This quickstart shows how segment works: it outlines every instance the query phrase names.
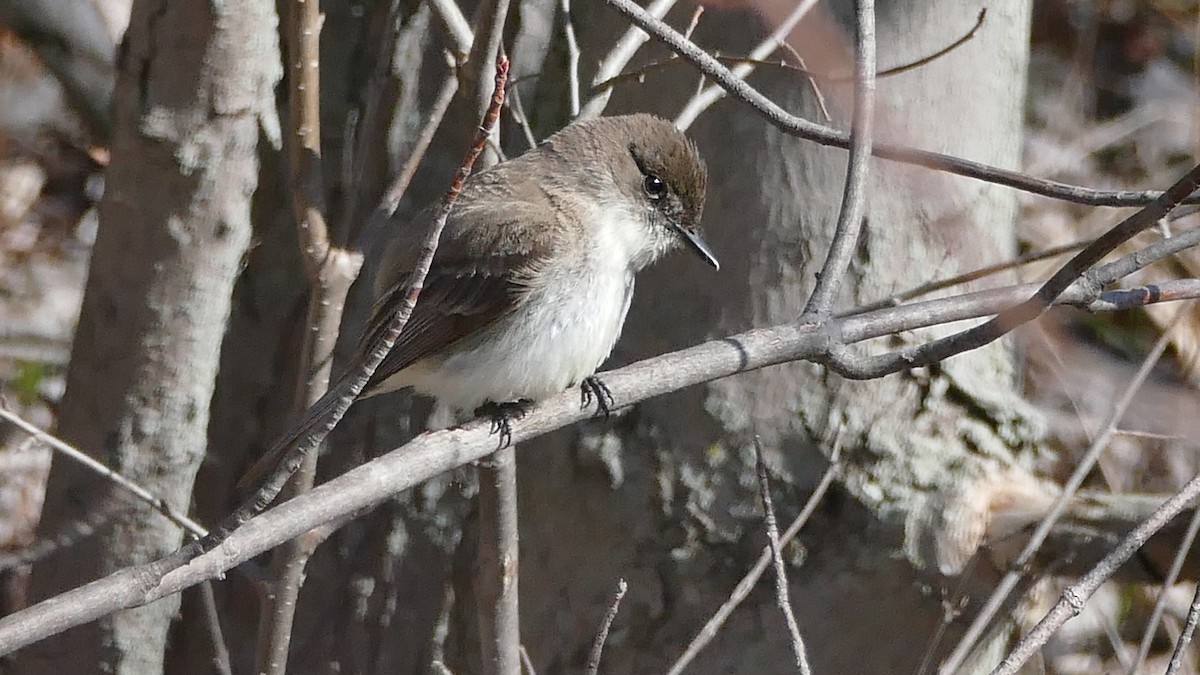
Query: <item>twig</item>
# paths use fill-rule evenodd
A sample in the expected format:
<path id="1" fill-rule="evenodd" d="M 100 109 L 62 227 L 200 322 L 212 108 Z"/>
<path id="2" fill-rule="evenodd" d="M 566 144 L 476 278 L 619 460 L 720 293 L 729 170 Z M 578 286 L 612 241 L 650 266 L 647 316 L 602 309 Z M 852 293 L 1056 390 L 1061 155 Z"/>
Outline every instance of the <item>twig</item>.
<path id="1" fill-rule="evenodd" d="M 1184 627 L 1176 644 L 1165 675 L 1176 675 L 1182 667 L 1187 648 L 1193 637 L 1200 614 L 1200 583 L 1197 583 L 1193 599 L 1188 611 Z"/>
<path id="2" fill-rule="evenodd" d="M 207 530 L 170 506 L 166 500 L 151 493 L 93 458 L 54 436 L 47 433 L 0 405 L 0 417 L 8 421 L 39 441 L 111 482 L 157 511 L 170 521 L 196 537 L 202 537 L 207 534 Z M 60 547 L 55 545 L 51 550 L 55 550 Z M 0 570 L 5 566 L 0 562 Z M 88 535 L 94 528 L 87 530 Z"/>
<path id="3" fill-rule="evenodd" d="M 603 651 L 609 632 L 619 610 L 620 604 L 628 588 L 626 581 L 622 578 L 618 582 L 617 589 L 610 603 L 593 643 L 588 659 L 586 673 L 592 675 L 598 674 Z"/>
<path id="4" fill-rule="evenodd" d="M 774 68 L 792 72 L 807 78 L 815 84 L 816 78 L 831 84 L 854 82 L 854 75 L 819 73 L 806 68 L 804 61 L 785 40 L 777 45 L 796 61 L 795 65 L 782 61 L 723 55 L 718 53 L 711 54 L 713 58 L 724 64 L 733 65 L 747 64 L 759 68 Z M 986 12 L 985 8 L 980 11 L 976 23 L 962 36 L 947 46 L 929 55 L 910 62 L 877 71 L 876 78 L 881 79 L 906 72 L 928 64 L 950 53 L 974 37 L 983 24 Z M 633 71 L 623 72 L 593 86 L 591 91 L 595 92 L 629 81 L 637 81 L 656 70 L 686 64 L 685 60 L 675 53 L 666 58 L 651 62 Z M 700 11 L 697 11 L 683 36 L 689 40 Z M 703 6 L 698 6 L 696 10 L 702 10 Z"/>
<path id="5" fill-rule="evenodd" d="M 445 78 L 437 96 L 426 116 L 426 120 L 414 143 L 412 150 L 400 171 L 384 193 L 379 202 L 368 218 L 367 225 L 361 231 L 354 246 L 358 250 L 365 250 L 375 239 L 388 220 L 394 213 L 412 180 L 435 136 L 459 86 L 458 79 L 452 70 Z"/>
<path id="6" fill-rule="evenodd" d="M 290 173 L 291 200 L 307 271 L 310 292 L 305 324 L 304 345 L 299 371 L 302 375 L 295 406 L 300 413 L 318 400 L 329 388 L 333 351 L 339 332 L 346 296 L 362 265 L 362 255 L 333 245 L 327 223 L 321 141 L 319 48 L 323 17 L 317 0 L 294 0 L 287 4 L 286 33 L 290 63 L 289 88 Z M 260 615 L 256 653 L 256 671 L 265 675 L 285 674 L 297 600 L 305 569 L 313 548 L 307 536 L 289 541 L 274 553 L 271 565 L 271 587 Z M 316 477 L 317 453 L 305 453 L 288 490 L 292 496 L 310 491 Z"/>
<path id="7" fill-rule="evenodd" d="M 946 675 L 957 673 L 992 620 L 1019 582 L 1026 568 L 1061 516 L 1109 443 L 1135 396 L 1170 343 L 1171 334 L 1184 316 L 1189 314 L 1189 308 L 1182 308 L 1155 343 L 1131 381 L 1111 410 L 1104 428 L 1095 438 L 1064 485 L 1060 493 L 1018 555 L 1009 565 L 1010 571 L 1004 576 L 939 671 Z"/>
<path id="8" fill-rule="evenodd" d="M 764 547 L 757 561 L 739 582 L 731 593 L 729 598 L 717 610 L 670 668 L 667 675 L 680 675 L 705 646 L 709 644 L 732 613 L 750 593 L 770 564 L 772 559 L 769 547 Z M 779 540 L 781 546 L 787 545 L 800 531 L 811 516 L 836 477 L 840 467 L 842 430 L 839 429 L 830 457 L 830 464 L 799 515 L 792 522 Z"/>
<path id="9" fill-rule="evenodd" d="M 756 434 L 754 441 L 756 457 L 756 468 L 759 484 L 760 494 L 763 504 L 768 543 L 774 570 L 775 580 L 776 602 L 784 616 L 798 671 L 803 675 L 810 675 L 811 671 L 802 637 L 791 606 L 785 566 L 783 559 L 772 499 L 770 495 L 770 486 L 760 440 Z"/>
<path id="10" fill-rule="evenodd" d="M 631 26 L 616 43 L 600 63 L 593 81 L 593 86 L 620 73 L 629 62 L 637 51 L 649 38 L 646 32 Z M 582 108 L 576 119 L 589 119 L 600 116 L 607 105 L 612 93 L 612 89 L 606 89 L 595 94 Z M 644 10 L 647 15 L 657 20 L 664 16 L 674 5 L 677 0 L 655 0 Z"/>
<path id="11" fill-rule="evenodd" d="M 981 325 L 913 347 L 886 354 L 858 357 L 851 363 L 843 350 L 836 348 L 826 365 L 839 374 L 851 379 L 868 379 L 937 362 L 956 354 L 981 347 L 998 339 L 1017 327 L 1038 317 L 1069 287 L 1079 281 L 1085 284 L 1095 283 L 1095 276 L 1088 270 L 1121 244 L 1155 223 L 1200 185 L 1200 165 L 1196 165 L 1152 203 L 1125 219 L 1076 255 L 1044 284 L 1035 295 L 1024 302 L 1003 311 Z"/>
<path id="12" fill-rule="evenodd" d="M 528 147 L 532 149 L 536 147 L 538 143 L 535 135 L 532 129 L 527 115 L 525 111 L 520 93 L 520 87 L 512 87 L 508 98 L 511 104 L 511 109 L 515 114 L 516 120 Z"/>
<path id="13" fill-rule="evenodd" d="M 469 23 L 454 0 L 429 0 L 435 14 L 439 17 L 454 45 L 456 61 L 465 61 L 472 48 L 474 38 L 474 34 Z"/>
<path id="14" fill-rule="evenodd" d="M 497 451 L 479 465 L 479 495 L 480 537 L 477 567 L 477 584 L 479 627 L 482 658 L 482 672 L 486 675 L 520 675 L 520 639 L 518 594 L 519 572 L 519 540 L 517 506 L 517 482 L 515 449 L 510 446 Z"/>
<path id="15" fill-rule="evenodd" d="M 1176 517 L 1200 496 L 1200 474 L 1190 480 L 1182 489 L 1166 501 L 1148 518 L 1136 527 L 1086 575 L 1065 589 L 1052 609 L 1000 664 L 992 671 L 992 675 L 1015 675 L 1026 661 L 1045 644 L 1063 623 L 1079 614 L 1088 598 L 1152 536 Z"/>
<path id="16" fill-rule="evenodd" d="M 889 296 L 880 300 L 856 307 L 841 315 L 852 315 L 892 306 L 925 295 L 1007 271 L 1029 264 L 1080 250 L 1095 241 L 1090 238 L 1045 249 L 1030 252 L 1004 262 L 979 268 L 950 278 L 929 282 Z"/>
<path id="17" fill-rule="evenodd" d="M 473 101 L 476 114 L 482 118 L 493 103 L 494 91 L 490 83 L 494 80 L 493 64 L 497 63 L 498 56 L 503 53 L 503 33 L 511 0 L 486 0 L 479 5 L 476 25 L 480 27 L 481 32 L 473 42 L 466 65 L 468 83 L 474 83 L 474 91 L 468 93 Z M 481 167 L 486 168 L 504 159 L 500 146 L 499 125 L 493 125 L 489 131 L 488 142 L 479 160 Z"/>
<path id="18" fill-rule="evenodd" d="M 536 669 L 534 667 L 531 659 L 526 647 L 522 644 L 520 648 L 520 654 L 522 667 L 525 675 L 537 675 Z"/>
<path id="19" fill-rule="evenodd" d="M 1197 510 L 1193 515 L 1186 532 L 1177 550 L 1167 574 L 1160 585 L 1160 590 L 1150 617 L 1146 625 L 1141 643 L 1135 658 L 1127 672 L 1131 675 L 1137 675 L 1149 653 L 1166 605 L 1169 589 L 1177 582 L 1180 573 L 1200 529 L 1200 510 Z"/>
<path id="20" fill-rule="evenodd" d="M 800 320 L 822 321 L 828 317 L 843 279 L 858 246 L 865 208 L 866 184 L 873 140 L 876 49 L 874 0 L 856 0 L 856 56 L 855 105 L 851 124 L 849 160 L 841 205 L 832 241 L 822 268 L 817 277 L 817 281 Z"/>
<path id="21" fill-rule="evenodd" d="M 785 133 L 821 144 L 845 149 L 849 147 L 849 135 L 790 114 L 736 75 L 718 61 L 631 0 L 604 0 L 634 23 L 691 63 L 735 98 L 748 104 L 769 122 Z M 1163 193 L 1155 191 L 1102 191 L 1031 177 L 1020 172 L 997 168 L 951 156 L 897 145 L 874 144 L 873 154 L 880 158 L 952 173 L 1066 201 L 1096 206 L 1144 206 L 1160 198 Z M 1200 197 L 1190 197 L 1185 203 L 1200 203 Z"/>
<path id="22" fill-rule="evenodd" d="M 740 79 L 744 78 L 755 70 L 755 62 L 763 60 L 785 43 L 792 30 L 816 4 L 816 0 L 802 0 L 771 34 L 752 50 L 749 56 L 749 61 L 745 61 L 734 67 L 731 74 Z M 708 86 L 689 100 L 674 121 L 676 126 L 685 131 L 699 116 L 713 104 L 725 96 L 725 91 L 719 86 Z M 873 69 L 874 57 L 871 61 Z"/>
<path id="23" fill-rule="evenodd" d="M 567 57 L 568 87 L 570 112 L 572 120 L 580 114 L 580 91 L 579 66 L 580 52 L 572 18 L 570 0 L 560 0 L 560 11 L 563 17 L 565 38 L 567 45 Z"/>
<path id="24" fill-rule="evenodd" d="M 220 675 L 232 675 L 231 659 L 220 623 L 220 617 L 217 606 L 211 580 L 209 580 L 199 585 L 203 611 L 213 649 L 212 664 Z"/>

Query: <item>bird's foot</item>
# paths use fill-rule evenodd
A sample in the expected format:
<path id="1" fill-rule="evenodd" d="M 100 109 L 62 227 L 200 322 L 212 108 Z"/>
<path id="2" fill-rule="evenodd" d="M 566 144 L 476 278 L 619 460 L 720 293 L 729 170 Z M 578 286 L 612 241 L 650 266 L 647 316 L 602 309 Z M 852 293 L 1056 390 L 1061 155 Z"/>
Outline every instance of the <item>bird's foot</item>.
<path id="1" fill-rule="evenodd" d="M 491 423 L 490 433 L 499 435 L 499 450 L 511 446 L 512 438 L 511 421 L 523 418 L 533 406 L 533 401 L 526 399 L 521 399 L 516 401 L 504 402 L 487 401 L 475 410 L 475 415 L 479 417 L 487 417 Z"/>
<path id="2" fill-rule="evenodd" d="M 585 409 L 591 406 L 594 400 L 597 408 L 597 415 L 602 414 L 606 419 L 610 416 L 615 400 L 609 387 L 596 376 L 592 375 L 585 378 L 580 382 L 581 396 L 581 408 Z"/>

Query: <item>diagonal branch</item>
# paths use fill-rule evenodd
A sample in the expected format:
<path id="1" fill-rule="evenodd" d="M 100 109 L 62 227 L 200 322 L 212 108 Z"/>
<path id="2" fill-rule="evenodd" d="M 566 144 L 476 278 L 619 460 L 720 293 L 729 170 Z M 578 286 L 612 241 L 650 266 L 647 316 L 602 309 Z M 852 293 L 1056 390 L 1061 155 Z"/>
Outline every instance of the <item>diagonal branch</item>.
<path id="1" fill-rule="evenodd" d="M 856 56 L 855 101 L 850 133 L 849 159 L 842 201 L 833 237 L 825 261 L 801 319 L 823 320 L 828 316 L 858 244 L 865 211 L 866 184 L 873 140 L 876 60 L 875 13 L 873 0 L 859 0 L 856 4 Z"/>

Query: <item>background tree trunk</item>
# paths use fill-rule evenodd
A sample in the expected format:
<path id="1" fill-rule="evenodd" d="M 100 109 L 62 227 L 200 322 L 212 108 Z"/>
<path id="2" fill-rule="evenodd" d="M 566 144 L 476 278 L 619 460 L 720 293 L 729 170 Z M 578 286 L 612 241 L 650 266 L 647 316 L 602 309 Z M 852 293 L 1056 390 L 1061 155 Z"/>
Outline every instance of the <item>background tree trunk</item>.
<path id="1" fill-rule="evenodd" d="M 278 135 L 273 89 L 280 76 L 274 3 L 259 0 L 229 4 L 148 0 L 135 3 L 116 87 L 114 141 L 86 294 L 74 346 L 59 428 L 63 437 L 165 499 L 177 510 L 188 511 L 195 477 L 208 446 L 209 412 L 233 285 L 250 242 L 250 201 L 258 181 L 257 145 L 261 128 Z M 180 604 L 176 597 L 120 614 L 37 645 L 18 664 L 20 672 L 87 672 L 150 673 L 162 671 L 169 625 Z M 134 563 L 151 560 L 174 550 L 181 542 L 180 529 L 143 506 L 124 507 L 100 536 L 37 566 L 32 596 L 40 599 Z M 42 530 L 51 533 L 105 503 L 107 488 L 66 462 L 54 461 Z"/>

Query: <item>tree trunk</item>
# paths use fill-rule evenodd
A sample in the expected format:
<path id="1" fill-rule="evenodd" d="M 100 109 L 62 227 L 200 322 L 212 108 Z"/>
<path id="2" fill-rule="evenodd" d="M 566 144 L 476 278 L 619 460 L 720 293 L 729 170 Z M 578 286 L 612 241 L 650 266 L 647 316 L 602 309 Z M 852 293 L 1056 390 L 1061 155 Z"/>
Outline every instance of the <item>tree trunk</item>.
<path id="1" fill-rule="evenodd" d="M 274 3 L 257 0 L 229 4 L 189 1 L 146 0 L 135 3 L 120 65 L 115 100 L 115 132 L 95 247 L 60 419 L 62 436 L 184 512 L 189 510 L 194 478 L 207 449 L 209 412 L 233 286 L 251 240 L 250 202 L 258 180 L 257 146 L 262 128 L 278 137 L 273 89 L 280 75 Z M 169 625 L 180 605 L 177 597 L 118 614 L 29 648 L 18 665 L 21 672 L 82 672 L 152 673 L 162 671 Z M 146 507 L 124 505 L 100 536 L 36 566 L 33 595 L 43 598 L 124 567 L 157 558 L 177 548 L 182 539 L 179 529 Z M 52 533 L 117 495 L 66 461 L 54 461 L 42 530 Z"/>

